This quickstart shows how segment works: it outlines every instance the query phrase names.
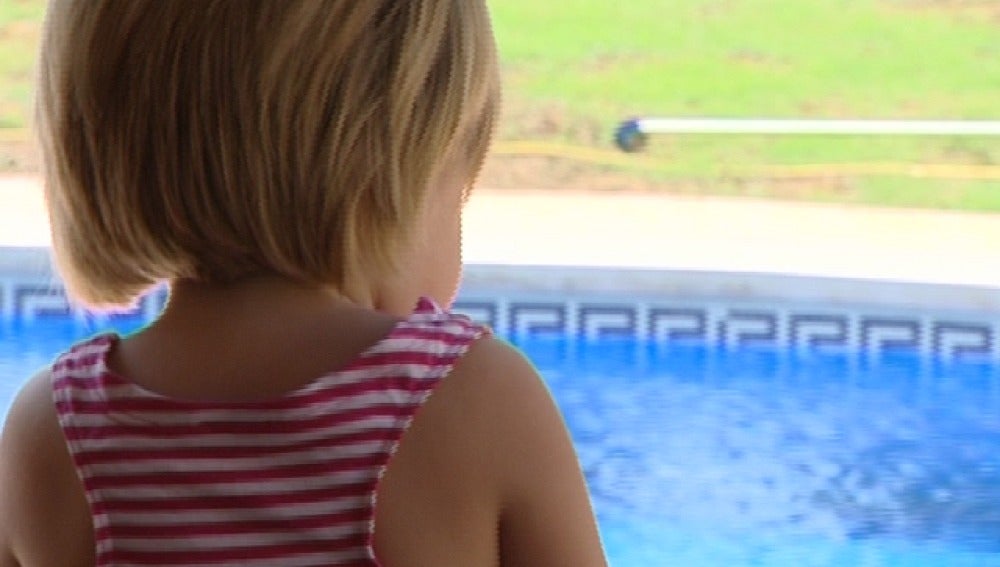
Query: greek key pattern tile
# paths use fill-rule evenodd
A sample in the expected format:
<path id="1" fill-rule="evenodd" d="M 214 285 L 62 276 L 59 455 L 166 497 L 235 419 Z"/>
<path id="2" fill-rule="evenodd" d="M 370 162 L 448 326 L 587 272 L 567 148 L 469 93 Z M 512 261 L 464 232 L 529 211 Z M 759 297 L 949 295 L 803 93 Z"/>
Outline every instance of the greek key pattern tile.
<path id="1" fill-rule="evenodd" d="M 146 322 L 153 320 L 166 304 L 166 289 L 158 289 L 145 296 L 131 309 L 109 313 L 99 313 L 89 312 L 71 303 L 61 285 L 38 281 L 22 281 L 14 279 L 6 280 L 0 279 L 0 320 L 18 320 L 28 322 L 41 322 L 52 319 L 75 319 L 80 321 L 99 324 L 126 321 Z"/>
<path id="2" fill-rule="evenodd" d="M 857 352 L 873 356 L 915 352 L 948 360 L 1000 360 L 1000 344 L 997 340 L 1000 320 L 941 318 L 927 314 L 901 315 L 843 309 L 729 304 L 724 303 L 696 304 L 668 301 L 598 301 L 585 298 L 564 301 L 517 299 L 460 298 L 453 309 L 491 327 L 501 336 L 526 337 L 566 335 L 585 340 L 621 337 L 667 344 L 712 344 L 727 348 L 788 348 L 802 354 L 815 353 Z"/>
<path id="3" fill-rule="evenodd" d="M 895 352 L 924 354 L 947 360 L 989 360 L 1000 362 L 1000 320 L 937 316 L 923 313 L 908 314 L 871 312 L 823 307 L 773 306 L 718 302 L 698 303 L 664 300 L 594 299 L 584 296 L 567 299 L 523 297 L 492 297 L 462 296 L 452 309 L 494 329 L 502 337 L 570 336 L 582 340 L 626 338 L 665 344 L 709 344 L 727 348 L 787 348 L 799 353 L 850 352 L 879 356 Z M 98 325 L 113 325 L 119 322 L 149 322 L 161 311 L 166 301 L 166 292 L 160 288 L 143 298 L 133 309 L 114 314 L 93 314 L 72 306 L 60 285 L 36 280 L 0 279 L 0 320 L 34 322 L 70 318 Z"/>

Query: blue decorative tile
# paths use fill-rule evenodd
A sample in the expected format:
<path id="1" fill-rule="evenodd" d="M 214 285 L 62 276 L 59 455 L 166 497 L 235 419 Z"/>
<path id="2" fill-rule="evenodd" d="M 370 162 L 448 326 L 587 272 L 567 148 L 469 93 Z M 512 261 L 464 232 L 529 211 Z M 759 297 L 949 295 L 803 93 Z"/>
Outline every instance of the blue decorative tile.
<path id="1" fill-rule="evenodd" d="M 846 348 L 850 347 L 849 338 L 849 317 L 844 315 L 797 313 L 791 315 L 788 320 L 788 342 L 790 346 L 800 349 L 813 350 L 824 347 L 833 347 Z"/>
<path id="2" fill-rule="evenodd" d="M 508 319 L 509 323 L 508 330 L 510 334 L 519 336 L 541 334 L 571 334 L 572 330 L 567 328 L 567 313 L 568 307 L 566 303 L 544 302 L 518 302 L 509 304 L 508 311 Z"/>
<path id="3" fill-rule="evenodd" d="M 861 338 L 860 349 L 866 353 L 875 355 L 890 350 L 909 350 L 917 352 L 921 351 L 921 321 L 914 318 L 896 318 L 872 316 L 863 316 L 860 323 L 860 334 Z"/>
<path id="4" fill-rule="evenodd" d="M 938 321 L 933 324 L 932 339 L 932 353 L 936 356 L 948 359 L 968 357 L 987 357 L 992 355 L 994 351 L 994 333 L 992 327 L 986 324 L 975 324 L 946 321 Z"/>
<path id="5" fill-rule="evenodd" d="M 90 311 L 85 314 L 87 318 L 101 325 L 109 324 L 114 325 L 123 325 L 127 326 L 149 324 L 157 319 L 165 306 L 167 298 L 167 286 L 161 286 L 150 291 L 139 298 L 134 306 L 128 309 L 123 309 L 108 311 Z"/>
<path id="6" fill-rule="evenodd" d="M 624 305 L 583 304 L 579 306 L 577 314 L 578 320 L 576 330 L 578 334 L 588 338 L 623 337 L 633 337 L 638 336 L 637 329 L 637 307 Z"/>
<path id="7" fill-rule="evenodd" d="M 727 316 L 718 322 L 718 339 L 723 345 L 733 347 L 762 346 L 777 346 L 778 336 L 778 314 L 773 311 L 753 310 L 731 310 Z"/>
<path id="8" fill-rule="evenodd" d="M 33 319 L 43 317 L 69 317 L 74 314 L 62 288 L 48 285 L 32 285 L 17 285 L 13 286 L 14 309 L 17 316 L 27 319 Z"/>
<path id="9" fill-rule="evenodd" d="M 452 309 L 492 328 L 501 336 L 562 335 L 587 339 L 629 337 L 663 343 L 689 342 L 740 348 L 757 346 L 794 349 L 803 354 L 827 349 L 872 356 L 893 352 L 913 352 L 943 360 L 1000 361 L 999 322 L 972 315 L 967 319 L 960 316 L 937 317 L 915 312 L 913 316 L 880 314 L 877 309 L 835 308 L 817 306 L 815 310 L 776 304 L 770 305 L 718 300 L 702 303 L 687 301 L 679 305 L 666 300 L 576 296 L 570 297 L 488 294 L 460 297 Z M 87 320 L 89 316 L 69 305 L 64 290 L 45 276 L 29 279 L 0 279 L 0 319 L 73 318 Z M 137 307 L 127 312 L 93 317 L 125 325 L 149 322 L 159 315 L 167 299 L 167 288 L 159 287 L 142 298 Z"/>
<path id="10" fill-rule="evenodd" d="M 696 308 L 685 308 L 653 307 L 648 310 L 648 339 L 660 342 L 691 341 L 703 341 L 708 340 L 708 313 L 706 309 Z"/>

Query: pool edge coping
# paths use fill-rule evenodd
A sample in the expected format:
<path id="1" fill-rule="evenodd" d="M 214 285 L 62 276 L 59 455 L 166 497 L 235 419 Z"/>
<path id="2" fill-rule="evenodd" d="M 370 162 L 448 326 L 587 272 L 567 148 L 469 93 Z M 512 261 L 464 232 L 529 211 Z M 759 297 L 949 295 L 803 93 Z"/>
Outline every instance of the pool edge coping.
<path id="1" fill-rule="evenodd" d="M 624 266 L 538 265 L 490 263 L 469 263 L 464 266 L 461 294 L 481 295 L 491 293 L 560 296 L 624 296 L 631 299 L 670 299 L 696 301 L 785 302 L 814 305 L 864 307 L 897 311 L 922 311 L 967 313 L 978 318 L 1000 317 L 1000 286 L 926 282 L 786 273 L 708 270 Z M 53 267 L 48 247 L 30 246 L 16 247 L 0 246 L 0 282 L 16 281 L 48 285 L 56 289 L 62 286 Z"/>

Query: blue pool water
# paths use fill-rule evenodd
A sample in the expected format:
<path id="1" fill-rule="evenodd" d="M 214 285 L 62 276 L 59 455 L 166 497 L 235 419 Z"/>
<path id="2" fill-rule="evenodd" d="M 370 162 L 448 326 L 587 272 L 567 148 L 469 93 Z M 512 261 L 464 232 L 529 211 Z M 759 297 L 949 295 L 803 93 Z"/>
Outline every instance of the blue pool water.
<path id="1" fill-rule="evenodd" d="M 589 482 L 610 562 L 613 567 L 673 565 L 692 567 L 1000 567 L 1000 369 L 990 363 L 943 364 L 904 354 L 887 355 L 877 360 L 843 354 L 800 356 L 773 350 L 726 352 L 703 345 L 661 346 L 626 340 L 584 342 L 556 338 L 514 341 L 536 362 L 564 413 Z M 4 411 L 18 383 L 71 342 L 99 330 L 63 320 L 28 326 L 8 323 L 0 329 L 0 411 Z M 125 333 L 134 325 L 122 323 L 115 327 Z"/>
<path id="2" fill-rule="evenodd" d="M 996 367 L 986 364 L 943 365 L 904 355 L 887 356 L 878 362 L 844 355 L 799 357 L 776 351 L 725 352 L 700 346 L 670 348 L 625 341 L 590 343 L 539 340 L 520 343 L 541 369 L 564 411 L 589 480 L 612 565 L 815 567 L 983 567 L 1000 565 L 1000 384 Z"/>

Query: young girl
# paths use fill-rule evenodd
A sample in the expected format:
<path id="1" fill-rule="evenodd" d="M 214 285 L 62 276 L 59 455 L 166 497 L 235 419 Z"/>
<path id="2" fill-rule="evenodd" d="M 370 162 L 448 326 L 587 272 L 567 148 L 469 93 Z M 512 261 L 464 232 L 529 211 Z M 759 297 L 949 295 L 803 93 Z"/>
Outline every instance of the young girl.
<path id="1" fill-rule="evenodd" d="M 4 428 L 0 460 L 0 566 L 157 565 L 603 566 L 604 562 L 585 485 L 562 421 L 534 369 L 516 351 L 467 319 L 446 313 L 460 277 L 460 209 L 486 151 L 498 101 L 498 73 L 487 10 L 483 0 L 54 0 L 49 8 L 42 50 L 38 105 L 55 259 L 72 296 L 90 307 L 124 307 L 159 282 L 169 282 L 170 302 L 155 324 L 131 336 L 102 335 L 77 345 L 23 387 Z"/>

